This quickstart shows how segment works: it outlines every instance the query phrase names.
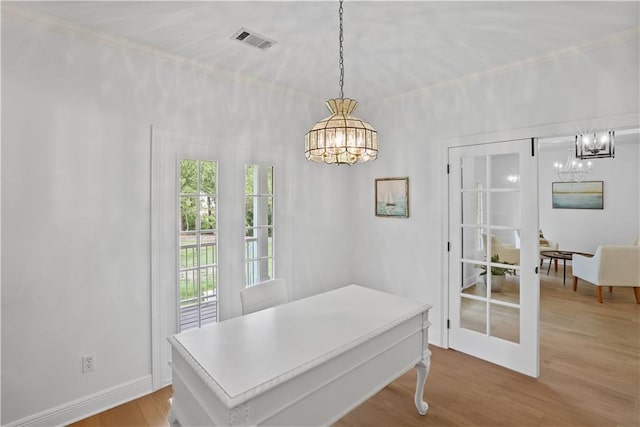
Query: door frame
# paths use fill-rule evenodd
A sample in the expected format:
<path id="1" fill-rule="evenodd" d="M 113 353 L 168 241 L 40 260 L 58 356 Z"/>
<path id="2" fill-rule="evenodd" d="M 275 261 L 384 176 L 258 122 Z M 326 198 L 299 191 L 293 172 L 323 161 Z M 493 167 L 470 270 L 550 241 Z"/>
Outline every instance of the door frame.
<path id="1" fill-rule="evenodd" d="M 568 135 L 575 134 L 577 130 L 588 128 L 602 128 L 623 129 L 636 128 L 640 127 L 640 120 L 635 112 L 613 116 L 589 118 L 588 120 L 578 120 L 526 127 L 474 134 L 452 135 L 445 135 L 440 138 L 440 163 L 441 167 L 440 174 L 446 181 L 442 187 L 446 190 L 440 193 L 441 211 L 446 214 L 441 215 L 440 230 L 448 230 L 449 222 L 449 209 L 448 198 L 449 192 L 447 170 L 447 161 L 449 148 L 501 141 L 524 139 L 534 137 L 539 140 L 558 137 L 560 135 Z M 449 341 L 447 323 L 449 316 L 448 288 L 449 284 L 449 254 L 447 250 L 448 238 L 448 232 L 441 232 L 441 239 L 441 261 L 442 275 L 440 302 L 441 309 L 439 334 L 440 338 L 440 347 L 449 348 Z M 538 198 L 539 192 L 530 196 Z"/>
<path id="2" fill-rule="evenodd" d="M 202 161 L 205 157 L 218 163 L 218 180 L 233 182 L 232 167 L 221 168 L 219 159 L 224 151 L 202 138 L 184 136 L 151 127 L 150 224 L 150 241 L 151 263 L 150 267 L 151 285 L 151 354 L 152 386 L 154 391 L 171 383 L 170 356 L 170 348 L 166 337 L 178 331 L 179 314 L 177 306 L 177 296 L 179 292 L 175 287 L 175 282 L 168 286 L 169 277 L 177 278 L 179 266 L 177 254 L 173 252 L 179 245 L 177 232 L 169 234 L 166 228 L 168 223 L 175 221 L 174 231 L 178 231 L 177 223 L 179 215 L 178 194 L 178 160 L 183 157 L 195 157 Z M 234 272 L 225 268 L 218 268 L 219 293 L 218 300 L 218 320 L 231 317 L 230 301 L 222 302 L 225 296 L 233 293 L 228 284 L 234 282 L 228 278 L 234 277 Z M 233 236 L 220 235 L 221 223 L 231 216 L 218 211 L 218 242 L 230 240 L 233 244 Z M 165 191 L 169 185 L 175 190 L 171 192 Z M 174 253 L 170 260 L 167 253 Z M 176 274 L 168 274 L 169 269 Z"/>
<path id="3" fill-rule="evenodd" d="M 222 140 L 214 135 L 204 134 L 191 135 L 150 126 L 150 213 L 150 231 L 151 345 L 151 370 L 153 391 L 171 384 L 170 351 L 167 336 L 177 329 L 178 316 L 176 300 L 177 290 L 162 284 L 163 268 L 170 264 L 178 267 L 177 255 L 169 261 L 166 249 L 170 244 L 177 248 L 178 242 L 177 234 L 169 236 L 164 227 L 170 214 L 178 219 L 177 194 L 168 194 L 162 190 L 169 180 L 175 180 L 176 190 L 178 179 L 177 173 L 178 157 L 183 156 L 195 156 L 202 160 L 206 157 L 218 163 L 218 181 L 220 185 L 217 189 L 219 209 L 218 214 L 218 242 L 225 247 L 225 256 L 228 261 L 218 266 L 218 285 L 219 291 L 218 322 L 241 315 L 240 289 L 244 286 L 244 281 L 245 185 L 244 180 L 246 164 L 261 164 L 274 166 L 274 186 L 277 190 L 279 211 L 274 211 L 274 223 L 280 224 L 274 231 L 274 253 L 283 254 L 281 247 L 291 247 L 290 225 L 279 217 L 291 209 L 292 199 L 284 197 L 287 187 L 287 174 L 286 163 L 289 153 L 283 153 L 282 149 L 255 149 L 248 146 L 240 146 L 236 140 Z M 277 269 L 281 278 L 290 278 L 292 265 L 286 257 L 280 256 Z"/>

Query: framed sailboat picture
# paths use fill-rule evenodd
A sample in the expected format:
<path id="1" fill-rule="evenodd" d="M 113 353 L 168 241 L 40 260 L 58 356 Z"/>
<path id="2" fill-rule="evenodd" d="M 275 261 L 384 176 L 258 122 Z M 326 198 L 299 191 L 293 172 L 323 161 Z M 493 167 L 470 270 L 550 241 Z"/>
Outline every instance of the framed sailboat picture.
<path id="1" fill-rule="evenodd" d="M 407 176 L 401 178 L 381 178 L 375 179 L 375 215 L 382 217 L 409 218 L 409 180 Z"/>

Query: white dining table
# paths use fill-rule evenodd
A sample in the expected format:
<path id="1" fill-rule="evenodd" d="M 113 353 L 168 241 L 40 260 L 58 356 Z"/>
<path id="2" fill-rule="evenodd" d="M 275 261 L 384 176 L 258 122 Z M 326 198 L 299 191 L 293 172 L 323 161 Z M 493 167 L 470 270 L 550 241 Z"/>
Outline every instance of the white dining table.
<path id="1" fill-rule="evenodd" d="M 186 425 L 327 425 L 336 421 L 400 376 L 415 366 L 418 376 L 414 401 L 419 413 L 425 415 L 429 406 L 423 400 L 423 391 L 430 364 L 430 352 L 428 348 L 429 304 L 356 285 L 348 286 L 200 328 L 187 331 L 168 337 L 172 348 L 172 376 L 173 394 L 170 421 Z"/>

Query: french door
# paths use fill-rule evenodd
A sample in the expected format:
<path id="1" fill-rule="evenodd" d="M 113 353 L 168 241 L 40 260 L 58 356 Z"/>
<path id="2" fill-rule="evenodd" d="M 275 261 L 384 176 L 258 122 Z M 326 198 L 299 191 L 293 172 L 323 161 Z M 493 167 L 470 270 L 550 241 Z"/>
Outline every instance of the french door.
<path id="1" fill-rule="evenodd" d="M 505 142 L 450 148 L 448 153 L 449 159 L 449 346 L 457 350 L 535 377 L 539 376 L 539 348 L 538 325 L 539 314 L 538 239 L 538 211 L 537 166 L 533 140 L 517 140 Z M 516 247 L 516 235 L 521 245 Z"/>

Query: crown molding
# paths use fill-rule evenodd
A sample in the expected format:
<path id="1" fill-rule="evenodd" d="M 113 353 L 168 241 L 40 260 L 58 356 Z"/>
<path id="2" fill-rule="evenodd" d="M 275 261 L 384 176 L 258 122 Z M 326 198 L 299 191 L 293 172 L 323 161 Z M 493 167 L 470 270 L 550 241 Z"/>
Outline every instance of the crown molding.
<path id="1" fill-rule="evenodd" d="M 461 86 L 467 84 L 528 68 L 550 63 L 566 58 L 582 54 L 589 51 L 595 50 L 630 41 L 640 38 L 640 27 L 634 27 L 598 38 L 529 58 L 500 66 L 494 67 L 484 71 L 437 83 L 410 91 L 404 92 L 374 101 L 367 102 L 366 105 L 374 105 L 390 103 L 417 96 L 425 92 L 440 89 L 457 86 Z"/>
<path id="2" fill-rule="evenodd" d="M 2 17 L 51 31 L 89 40 L 102 45 L 126 50 L 132 53 L 196 70 L 232 81 L 240 81 L 250 85 L 267 89 L 294 98 L 313 103 L 324 103 L 323 99 L 305 92 L 251 77 L 244 74 L 227 70 L 202 61 L 198 61 L 174 54 L 120 37 L 90 29 L 77 24 L 47 15 L 33 13 L 17 6 L 2 3 Z M 640 27 L 634 27 L 618 32 L 532 57 L 457 78 L 452 79 L 360 104 L 364 106 L 386 104 L 413 97 L 434 90 L 463 85 L 556 61 L 594 50 L 640 38 Z"/>
<path id="3" fill-rule="evenodd" d="M 34 13 L 14 5 L 3 3 L 1 9 L 1 17 L 42 29 L 90 41 L 108 47 L 126 50 L 131 53 L 187 68 L 191 68 L 200 72 L 233 81 L 239 81 L 249 85 L 262 88 L 308 102 L 319 102 L 320 98 L 301 91 L 248 76 L 242 73 L 230 71 L 202 61 L 195 60 L 146 45 L 132 41 L 126 38 L 94 30 L 78 24 L 47 15 Z"/>

